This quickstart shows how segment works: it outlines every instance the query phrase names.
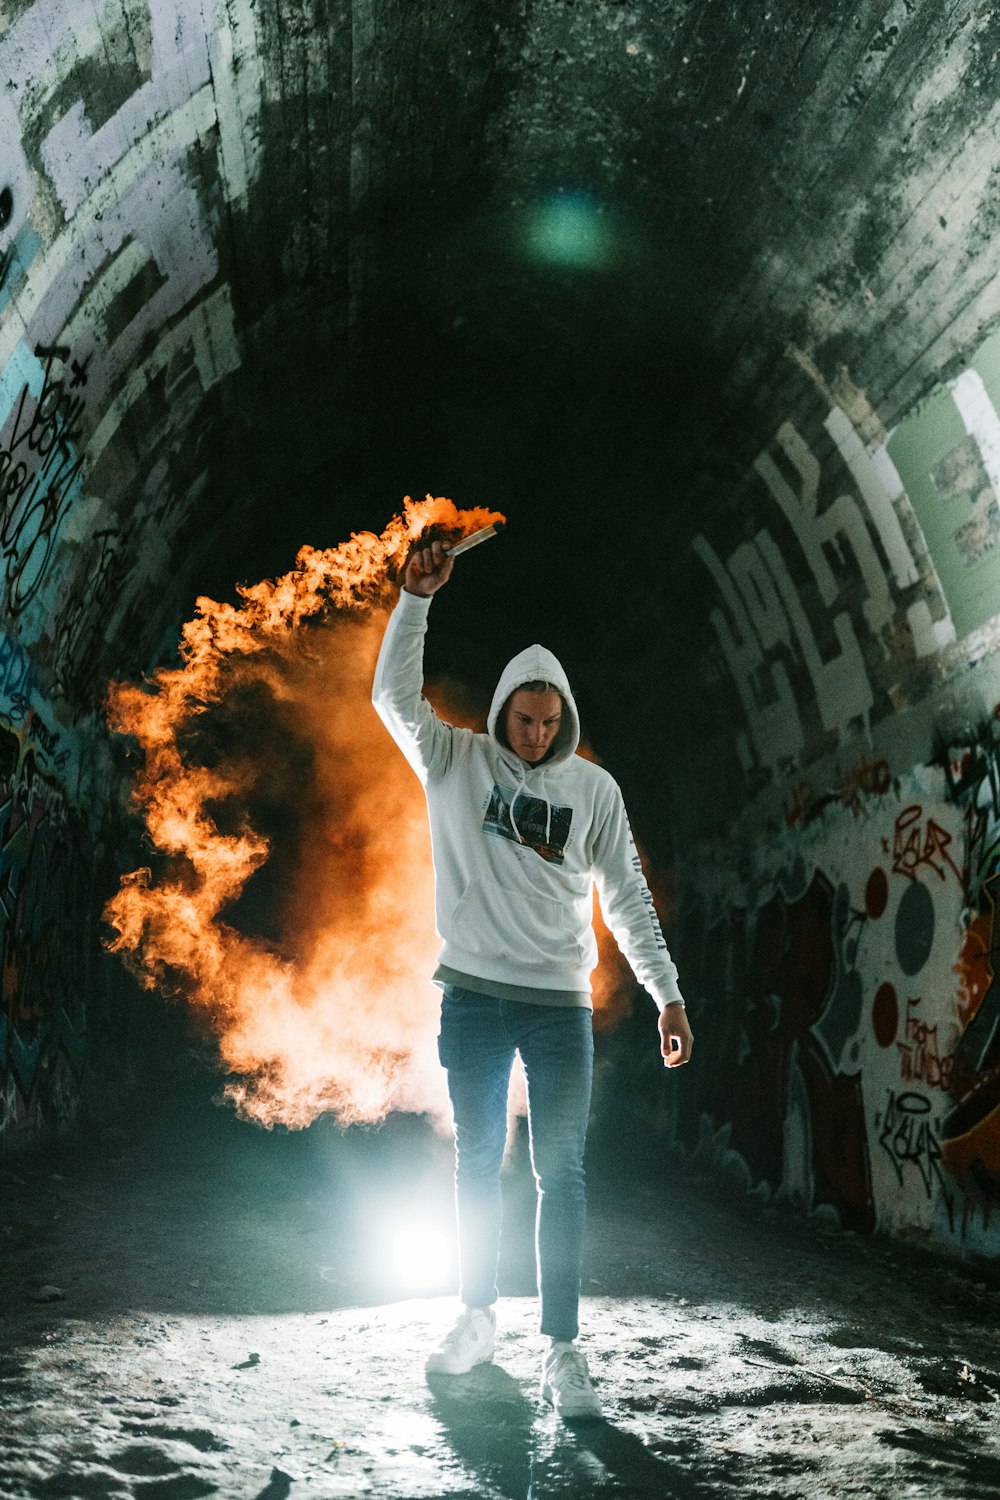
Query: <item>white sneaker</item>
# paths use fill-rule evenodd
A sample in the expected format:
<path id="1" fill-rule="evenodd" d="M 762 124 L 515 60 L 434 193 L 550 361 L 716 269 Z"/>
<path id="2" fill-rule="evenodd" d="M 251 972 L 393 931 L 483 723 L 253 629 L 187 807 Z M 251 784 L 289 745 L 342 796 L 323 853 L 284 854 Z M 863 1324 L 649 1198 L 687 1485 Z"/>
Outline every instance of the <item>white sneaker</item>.
<path id="1" fill-rule="evenodd" d="M 494 1309 L 477 1309 L 467 1308 L 461 1313 L 454 1326 L 439 1345 L 426 1359 L 425 1370 L 427 1374 L 462 1374 L 468 1372 L 477 1365 L 491 1361 L 494 1353 L 496 1317 Z"/>
<path id="2" fill-rule="evenodd" d="M 565 1419 L 593 1419 L 602 1417 L 602 1406 L 591 1384 L 585 1356 L 574 1344 L 550 1349 L 544 1360 L 541 1388 L 541 1399 L 551 1403 L 558 1415 Z"/>

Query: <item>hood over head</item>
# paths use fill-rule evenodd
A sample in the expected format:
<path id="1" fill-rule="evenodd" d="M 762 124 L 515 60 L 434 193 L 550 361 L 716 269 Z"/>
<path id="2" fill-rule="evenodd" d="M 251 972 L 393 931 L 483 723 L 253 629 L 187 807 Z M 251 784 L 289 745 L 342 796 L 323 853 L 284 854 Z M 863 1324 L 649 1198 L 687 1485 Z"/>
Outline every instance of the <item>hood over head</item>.
<path id="1" fill-rule="evenodd" d="M 535 644 L 521 651 L 504 668 L 494 693 L 488 716 L 488 731 L 492 739 L 509 754 L 514 754 L 499 732 L 500 713 L 507 700 L 515 690 L 531 682 L 540 681 L 551 683 L 563 697 L 564 709 L 559 729 L 551 750 L 542 764 L 546 767 L 566 760 L 575 753 L 580 739 L 579 716 L 566 673 L 557 657 L 545 647 Z"/>

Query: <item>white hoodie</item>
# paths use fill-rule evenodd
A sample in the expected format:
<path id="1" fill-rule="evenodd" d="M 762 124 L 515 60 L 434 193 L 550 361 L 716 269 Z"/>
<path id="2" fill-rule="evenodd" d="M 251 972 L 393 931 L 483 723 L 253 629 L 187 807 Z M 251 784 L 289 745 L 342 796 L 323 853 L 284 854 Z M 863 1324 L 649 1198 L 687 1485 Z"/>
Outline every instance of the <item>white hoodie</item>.
<path id="1" fill-rule="evenodd" d="M 539 990 L 588 992 L 598 953 L 592 927 L 592 887 L 596 881 L 603 916 L 636 975 L 660 1007 L 681 1000 L 675 967 L 669 956 L 631 833 L 620 789 L 607 771 L 576 754 L 580 721 L 565 672 L 553 653 L 535 644 L 515 656 L 501 675 L 489 713 L 487 735 L 443 723 L 422 696 L 424 640 L 430 600 L 403 591 L 387 626 L 375 674 L 372 702 L 424 786 L 428 807 L 436 883 L 436 926 L 443 943 L 439 961 L 446 968 L 487 981 Z M 498 739 L 498 714 L 513 690 L 537 679 L 552 683 L 561 693 L 566 707 L 554 745 L 545 762 L 532 767 Z"/>

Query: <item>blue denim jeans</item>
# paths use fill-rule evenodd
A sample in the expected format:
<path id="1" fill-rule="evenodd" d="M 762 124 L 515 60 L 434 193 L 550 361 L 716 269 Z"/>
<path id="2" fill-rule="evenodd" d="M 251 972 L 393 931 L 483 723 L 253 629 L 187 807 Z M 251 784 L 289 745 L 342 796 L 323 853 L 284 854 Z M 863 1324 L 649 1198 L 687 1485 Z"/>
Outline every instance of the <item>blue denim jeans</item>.
<path id="1" fill-rule="evenodd" d="M 537 1187 L 536 1256 L 542 1333 L 563 1341 L 577 1337 L 585 1200 L 583 1161 L 593 1074 L 592 1016 L 588 1008 L 536 1005 L 447 986 L 443 994 L 438 1056 L 446 1069 L 455 1125 L 457 1202 L 461 1299 L 469 1306 L 490 1307 L 496 1300 L 501 1221 L 500 1174 L 506 1135 L 506 1100 L 515 1051 L 520 1051 L 527 1087 L 530 1156 Z"/>

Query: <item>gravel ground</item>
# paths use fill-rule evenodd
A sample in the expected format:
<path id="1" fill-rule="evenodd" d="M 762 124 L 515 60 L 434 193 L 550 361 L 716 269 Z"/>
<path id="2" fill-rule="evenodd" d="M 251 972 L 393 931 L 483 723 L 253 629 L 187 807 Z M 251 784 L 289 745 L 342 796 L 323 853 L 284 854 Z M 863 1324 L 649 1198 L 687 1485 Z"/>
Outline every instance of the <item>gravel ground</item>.
<path id="1" fill-rule="evenodd" d="M 408 1202 L 447 1217 L 450 1147 L 414 1121 L 394 1121 L 381 1131 L 265 1133 L 195 1100 L 158 1118 L 0 1162 L 0 1412 L 0 1498 L 40 1497 L 274 1500 L 290 1497 L 588 1497 L 963 1497 L 1000 1500 L 1000 1363 L 996 1343 L 1000 1280 L 993 1267 L 949 1261 L 913 1246 L 860 1238 L 744 1200 L 721 1200 L 693 1176 L 624 1179 L 621 1162 L 639 1154 L 620 1141 L 594 1156 L 582 1337 L 607 1420 L 567 1428 L 535 1399 L 540 1359 L 530 1253 L 532 1192 L 520 1141 L 507 1179 L 507 1223 L 496 1361 L 466 1377 L 425 1380 L 422 1360 L 456 1311 L 451 1295 L 414 1296 L 382 1262 L 386 1215 Z"/>

